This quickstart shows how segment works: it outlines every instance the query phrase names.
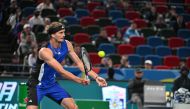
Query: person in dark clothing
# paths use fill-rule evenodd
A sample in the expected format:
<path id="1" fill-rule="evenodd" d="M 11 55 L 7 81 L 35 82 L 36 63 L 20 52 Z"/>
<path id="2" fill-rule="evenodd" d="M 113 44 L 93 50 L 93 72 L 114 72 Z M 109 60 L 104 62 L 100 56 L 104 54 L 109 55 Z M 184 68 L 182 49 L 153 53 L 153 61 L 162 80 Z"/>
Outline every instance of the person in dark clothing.
<path id="1" fill-rule="evenodd" d="M 110 42 L 107 35 L 106 31 L 103 29 L 101 30 L 99 35 L 95 41 L 96 45 L 96 47 L 100 47 L 98 46 L 102 43 L 110 43 Z"/>
<path id="2" fill-rule="evenodd" d="M 145 81 L 146 80 L 142 79 L 143 75 L 143 72 L 139 69 L 138 68 L 135 72 L 135 78 L 131 81 L 129 82 L 128 87 L 129 99 L 133 102 L 137 103 L 138 107 L 138 109 L 143 109 L 143 92 L 144 94 L 143 90 Z"/>
<path id="3" fill-rule="evenodd" d="M 190 92 L 190 78 L 188 77 L 189 71 L 189 69 L 188 68 L 184 66 L 184 67 L 181 68 L 180 73 L 180 77 L 177 78 L 174 82 L 173 88 L 173 92 L 177 91 L 179 88 L 185 88 L 189 90 Z"/>

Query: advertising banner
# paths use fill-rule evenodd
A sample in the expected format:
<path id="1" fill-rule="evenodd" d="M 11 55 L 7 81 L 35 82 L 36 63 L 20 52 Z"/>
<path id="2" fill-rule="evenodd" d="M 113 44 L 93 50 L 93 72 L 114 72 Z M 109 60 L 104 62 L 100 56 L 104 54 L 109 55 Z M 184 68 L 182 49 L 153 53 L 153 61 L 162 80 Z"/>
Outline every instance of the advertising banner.
<path id="1" fill-rule="evenodd" d="M 126 88 L 124 88 L 116 86 L 112 85 L 114 86 L 103 87 L 102 89 L 103 99 L 105 101 L 109 101 L 109 105 L 110 109 L 126 109 Z"/>
<path id="2" fill-rule="evenodd" d="M 4 82 L 0 82 L 0 109 L 18 109 L 17 98 L 17 86 L 18 86 L 17 82 L 13 82 L 5 81 Z"/>

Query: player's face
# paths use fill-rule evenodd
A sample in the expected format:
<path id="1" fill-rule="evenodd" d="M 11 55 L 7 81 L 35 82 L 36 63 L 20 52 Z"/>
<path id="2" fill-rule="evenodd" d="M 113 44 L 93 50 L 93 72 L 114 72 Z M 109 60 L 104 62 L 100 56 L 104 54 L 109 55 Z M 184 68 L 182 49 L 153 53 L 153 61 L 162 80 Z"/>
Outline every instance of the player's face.
<path id="1" fill-rule="evenodd" d="M 64 40 L 65 34 L 65 30 L 61 30 L 55 33 L 56 39 L 58 42 L 62 42 Z"/>

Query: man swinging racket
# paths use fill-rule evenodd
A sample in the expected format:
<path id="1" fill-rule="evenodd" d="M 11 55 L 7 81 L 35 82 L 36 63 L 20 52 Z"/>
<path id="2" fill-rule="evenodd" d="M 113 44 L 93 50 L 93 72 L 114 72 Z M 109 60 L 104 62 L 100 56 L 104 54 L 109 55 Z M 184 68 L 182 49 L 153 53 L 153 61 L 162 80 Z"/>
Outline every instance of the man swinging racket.
<path id="1" fill-rule="evenodd" d="M 53 100 L 62 106 L 67 109 L 77 109 L 77 105 L 75 103 L 74 99 L 70 96 L 68 92 L 67 92 L 56 82 L 55 77 L 56 73 L 60 73 L 63 77 L 78 83 L 80 84 L 87 85 L 89 84 L 89 79 L 84 78 L 80 78 L 67 71 L 62 67 L 61 63 L 63 62 L 66 55 L 69 55 L 74 62 L 75 62 L 77 66 L 81 71 L 81 72 L 85 72 L 84 65 L 74 51 L 72 44 L 67 40 L 64 39 L 65 35 L 65 29 L 63 25 L 61 23 L 57 22 L 52 22 L 49 26 L 48 32 L 50 36 L 50 39 L 48 43 L 43 47 L 39 49 L 38 58 L 36 64 L 36 66 L 30 76 L 27 83 L 28 87 L 27 108 L 28 109 L 37 109 L 40 102 L 44 96 L 46 96 Z M 102 87 L 107 86 L 107 83 L 104 78 L 103 78 L 99 76 L 92 70 L 88 71 L 88 75 L 95 79 L 98 85 Z"/>

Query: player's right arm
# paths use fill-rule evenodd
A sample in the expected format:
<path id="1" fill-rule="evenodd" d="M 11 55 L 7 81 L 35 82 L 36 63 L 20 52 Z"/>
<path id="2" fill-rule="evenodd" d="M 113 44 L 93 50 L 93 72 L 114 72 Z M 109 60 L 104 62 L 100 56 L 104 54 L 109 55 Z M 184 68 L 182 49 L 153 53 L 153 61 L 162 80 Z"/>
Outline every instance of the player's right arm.
<path id="1" fill-rule="evenodd" d="M 78 83 L 80 83 L 84 85 L 87 85 L 88 84 L 88 80 L 85 80 L 78 77 L 67 71 L 63 69 L 62 65 L 55 59 L 54 59 L 52 51 L 48 48 L 41 48 L 39 52 L 39 58 L 43 60 L 44 60 L 44 62 L 51 66 L 53 68 L 58 72 L 64 77 L 68 79 L 72 80 Z"/>

